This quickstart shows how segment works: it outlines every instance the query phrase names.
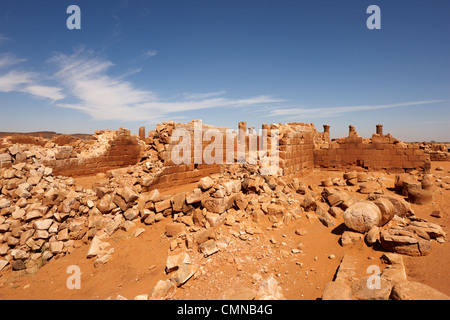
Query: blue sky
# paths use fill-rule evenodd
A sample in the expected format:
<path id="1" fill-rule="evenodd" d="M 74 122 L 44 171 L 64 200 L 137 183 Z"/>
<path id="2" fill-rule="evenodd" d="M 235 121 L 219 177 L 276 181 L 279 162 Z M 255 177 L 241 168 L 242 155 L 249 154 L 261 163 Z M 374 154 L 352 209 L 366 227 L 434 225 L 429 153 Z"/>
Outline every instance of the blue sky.
<path id="1" fill-rule="evenodd" d="M 450 141 L 450 18 L 450 2 L 443 0 L 414 0 L 276 1 L 253 0 L 177 1 L 144 1 L 136 0 L 86 1 L 82 0 L 26 1 L 0 1 L 0 131 L 28 131 L 49 130 L 64 133 L 91 133 L 99 129 L 129 128 L 134 134 L 142 124 L 151 129 L 163 121 L 188 122 L 193 119 L 201 119 L 207 124 L 236 128 L 239 121 L 247 121 L 248 126 L 260 128 L 262 123 L 311 122 L 321 131 L 323 123 L 331 125 L 331 136 L 335 138 L 347 135 L 350 123 L 364 137 L 370 137 L 378 123 L 384 124 L 384 132 L 406 141 Z M 367 7 L 374 4 L 381 8 L 381 30 L 370 30 L 366 27 Z M 81 8 L 81 30 L 68 30 L 66 8 L 73 3 Z"/>

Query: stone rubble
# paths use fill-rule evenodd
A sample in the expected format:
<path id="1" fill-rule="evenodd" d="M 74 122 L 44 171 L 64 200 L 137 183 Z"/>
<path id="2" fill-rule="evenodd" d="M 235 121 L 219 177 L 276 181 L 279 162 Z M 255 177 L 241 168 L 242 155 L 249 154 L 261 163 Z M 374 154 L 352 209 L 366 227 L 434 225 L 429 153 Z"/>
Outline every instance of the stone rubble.
<path id="1" fill-rule="evenodd" d="M 106 146 L 117 134 L 109 131 L 96 134 L 96 143 L 87 148 L 81 141 L 75 146 L 60 146 L 49 142 L 44 146 L 31 146 L 13 145 L 0 155 L 0 271 L 7 269 L 22 270 L 35 267 L 41 259 L 45 262 L 68 254 L 83 242 L 90 243 L 85 258 L 92 259 L 94 266 L 99 268 L 113 258 L 114 250 L 106 240 L 118 230 L 128 231 L 137 226 L 152 225 L 171 218 L 165 225 L 165 236 L 171 243 L 166 265 L 166 274 L 169 278 L 158 282 L 152 291 L 135 297 L 140 300 L 171 299 L 179 287 L 203 275 L 201 263 L 191 258 L 187 251 L 197 253 L 204 259 L 214 259 L 215 255 L 230 246 L 231 241 L 251 242 L 263 233 L 259 222 L 268 219 L 273 229 L 279 229 L 304 215 L 311 221 L 317 219 L 331 231 L 342 218 L 348 230 L 343 231 L 340 242 L 343 247 L 363 240 L 369 247 L 379 243 L 385 250 L 395 253 L 385 255 L 390 264 L 382 272 L 382 290 L 378 292 L 364 290 L 365 277 L 352 282 L 354 266 L 357 262 L 354 257 L 344 256 L 336 276 L 323 290 L 323 299 L 406 299 L 411 296 L 409 285 L 401 284 L 407 281 L 403 263 L 397 254 L 416 256 L 430 254 L 432 239 L 441 242 L 446 241 L 446 234 L 440 225 L 416 217 L 409 204 L 429 205 L 437 188 L 445 188 L 430 173 L 417 178 L 405 173 L 396 175 L 395 188 L 402 196 L 386 192 L 383 179 L 364 172 L 347 171 L 341 178 L 324 179 L 319 187 L 304 184 L 301 179 L 262 175 L 258 165 L 240 164 L 225 166 L 221 172 L 200 178 L 195 189 L 169 196 L 152 187 L 154 182 L 164 169 L 163 158 L 175 124 L 170 122 L 158 127 L 139 145 L 146 151 L 138 164 L 122 168 L 109 170 L 98 174 L 99 179 L 90 190 L 77 186 L 73 178 L 54 174 L 53 168 L 45 165 L 52 161 L 71 159 L 83 159 L 102 154 L 107 150 Z M 244 297 L 254 299 L 284 299 L 283 290 L 273 275 L 266 278 L 256 272 L 252 277 L 254 283 L 260 283 L 258 290 L 240 288 L 225 292 L 224 297 Z M 367 200 L 358 200 L 350 196 L 345 188 L 356 186 L 359 193 L 368 195 Z M 300 244 L 298 248 L 280 249 L 281 255 L 287 258 L 303 252 Z M 301 237 L 308 233 L 307 227 L 298 229 L 294 232 Z M 227 227 L 228 233 L 217 234 L 215 230 L 222 225 Z M 146 229 L 137 227 L 133 236 L 137 237 Z M 273 246 L 283 246 L 271 238 Z M 125 130 L 118 134 L 127 136 Z"/>

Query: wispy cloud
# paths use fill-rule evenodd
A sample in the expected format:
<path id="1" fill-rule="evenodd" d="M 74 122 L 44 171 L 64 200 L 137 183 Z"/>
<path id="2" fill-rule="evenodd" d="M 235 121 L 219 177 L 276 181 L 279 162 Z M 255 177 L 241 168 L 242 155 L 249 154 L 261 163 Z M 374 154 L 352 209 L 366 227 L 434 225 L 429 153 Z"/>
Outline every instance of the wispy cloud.
<path id="1" fill-rule="evenodd" d="M 49 99 L 54 102 L 58 100 L 64 99 L 65 95 L 61 92 L 61 88 L 39 84 L 40 79 L 46 77 L 35 72 L 31 72 L 20 70 L 10 70 L 0 76 L 0 92 L 21 92 L 33 95 L 38 98 L 44 98 Z M 0 56 L 0 68 L 5 69 L 9 69 L 15 65 L 27 61 L 27 59 L 19 58 L 9 53 L 7 53 Z"/>
<path id="2" fill-rule="evenodd" d="M 198 94 L 185 93 L 182 98 L 177 101 L 161 98 L 151 91 L 137 88 L 131 83 L 124 80 L 122 76 L 116 77 L 108 76 L 108 71 L 114 64 L 108 60 L 78 52 L 70 56 L 62 54 L 53 57 L 51 61 L 57 64 L 60 70 L 54 75 L 78 101 L 74 103 L 58 103 L 57 106 L 79 110 L 88 114 L 96 119 L 102 120 L 149 121 L 153 122 L 173 113 L 222 107 L 242 107 L 258 105 L 282 101 L 268 96 L 258 96 L 245 99 L 230 99 L 223 97 L 224 91 L 218 92 Z"/>
<path id="3" fill-rule="evenodd" d="M 65 95 L 62 93 L 62 89 L 57 87 L 44 86 L 40 85 L 30 85 L 25 87 L 22 91 L 33 95 L 40 98 L 46 98 L 52 100 L 53 102 L 64 99 Z"/>
<path id="4" fill-rule="evenodd" d="M 216 91 L 218 92 L 200 93 L 187 93 L 189 92 L 183 93 L 184 100 L 185 99 L 191 99 L 195 100 L 200 99 L 205 99 L 220 96 L 222 96 L 227 92 L 223 91 Z"/>
<path id="5" fill-rule="evenodd" d="M 142 54 L 143 58 L 149 58 L 157 55 L 158 52 L 155 50 L 148 50 L 146 51 Z"/>
<path id="6" fill-rule="evenodd" d="M 0 55 L 0 69 L 7 70 L 0 75 L 0 92 L 21 92 L 29 94 L 37 98 L 50 100 L 56 107 L 74 109 L 84 113 L 98 120 L 143 121 L 150 123 L 157 123 L 169 117 L 174 119 L 185 116 L 190 111 L 202 110 L 218 108 L 240 108 L 241 111 L 256 107 L 264 112 L 267 117 L 277 117 L 286 120 L 302 118 L 316 118 L 333 117 L 352 112 L 357 112 L 424 105 L 442 102 L 445 100 L 431 100 L 404 102 L 392 104 L 345 106 L 322 108 L 303 107 L 295 108 L 287 105 L 285 100 L 274 98 L 269 95 L 261 95 L 242 98 L 228 98 L 226 91 L 219 91 L 196 93 L 186 92 L 170 97 L 162 97 L 148 89 L 139 87 L 125 79 L 129 76 L 140 72 L 141 68 L 134 68 L 115 76 L 110 76 L 111 70 L 116 67 L 112 62 L 83 48 L 79 48 L 72 55 L 62 54 L 56 54 L 47 61 L 57 66 L 57 71 L 53 74 L 47 74 L 20 70 L 17 65 L 27 60 L 10 54 Z M 147 56 L 156 55 L 156 51 L 146 51 Z"/>
<path id="7" fill-rule="evenodd" d="M 30 94 L 38 98 L 44 98 L 52 100 L 54 102 L 65 98 L 61 88 L 49 86 L 39 85 L 37 79 L 39 76 L 37 73 L 21 71 L 12 70 L 5 74 L 0 77 L 0 92 L 21 92 L 25 93 Z"/>
<path id="8" fill-rule="evenodd" d="M 35 74 L 30 72 L 17 71 L 13 70 L 5 74 L 0 77 L 0 91 L 5 92 L 19 91 L 23 86 L 31 83 L 33 78 Z"/>
<path id="9" fill-rule="evenodd" d="M 308 118 L 317 118 L 332 117 L 340 115 L 346 113 L 351 112 L 368 111 L 373 110 L 395 108 L 412 106 L 429 104 L 442 102 L 445 100 L 427 100 L 423 101 L 404 102 L 394 104 L 372 105 L 344 106 L 324 108 L 277 108 L 270 111 L 267 115 L 267 117 L 283 117 L 287 119 L 297 118 L 301 117 Z"/>
<path id="10" fill-rule="evenodd" d="M 0 68 L 9 67 L 19 63 L 27 61 L 25 60 L 27 59 L 18 58 L 13 55 L 14 54 L 9 53 L 5 53 L 0 55 Z M 1 37 L 0 40 L 1 42 Z"/>

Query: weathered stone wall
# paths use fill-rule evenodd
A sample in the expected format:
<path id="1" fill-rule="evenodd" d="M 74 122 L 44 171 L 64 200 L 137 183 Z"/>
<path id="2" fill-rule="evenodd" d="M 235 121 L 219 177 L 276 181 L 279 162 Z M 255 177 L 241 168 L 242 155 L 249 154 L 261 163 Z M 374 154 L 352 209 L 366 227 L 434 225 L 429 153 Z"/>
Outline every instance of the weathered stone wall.
<path id="1" fill-rule="evenodd" d="M 167 123 L 162 126 L 157 127 L 156 132 L 150 132 L 147 143 L 154 143 L 156 136 L 158 141 L 155 148 L 159 151 L 158 156 L 166 169 L 153 182 L 151 188 L 161 189 L 191 183 L 198 182 L 202 177 L 223 171 L 224 165 L 236 163 L 257 164 L 263 168 L 274 166 L 269 169 L 273 174 L 294 175 L 303 175 L 312 171 L 314 167 L 314 142 L 317 137 L 317 132 L 314 125 L 301 123 L 262 125 L 261 132 L 252 127 L 248 128 L 246 122 L 239 122 L 237 131 L 231 131 L 227 128 L 204 125 L 199 119 L 186 124 Z M 174 163 L 173 152 L 174 148 L 181 149 L 182 143 L 187 144 L 186 148 L 190 149 L 190 156 L 180 164 Z M 172 134 L 175 129 L 185 129 L 189 134 L 190 139 L 186 142 L 181 138 L 172 140 Z M 214 145 L 215 141 L 203 135 L 210 129 L 217 130 L 221 137 L 218 145 Z M 214 163 L 208 163 L 204 157 L 211 154 L 213 158 Z M 280 156 L 278 163 L 274 162 L 272 157 Z M 194 128 L 196 126 L 199 136 L 195 137 Z M 220 150 L 221 156 L 216 157 L 216 152 Z M 181 151 L 178 156 L 182 157 L 184 155 Z M 275 131 L 278 135 L 278 139 L 275 138 Z M 161 147 L 161 140 L 165 142 Z M 211 153 L 212 149 L 217 150 Z M 261 164 L 265 161 L 266 165 Z"/>
<path id="2" fill-rule="evenodd" d="M 67 138 L 64 136 L 57 137 L 56 140 L 47 140 L 40 138 L 40 144 L 34 144 L 31 137 L 26 137 L 28 140 L 19 140 L 24 143 L 17 142 L 16 136 L 4 141 L 0 148 L 0 168 L 6 167 L 10 167 L 14 164 L 22 163 L 41 164 L 52 168 L 55 175 L 76 176 L 90 175 L 118 168 L 136 164 L 140 160 L 144 145 L 137 137 L 130 134 L 129 130 L 123 129 L 115 131 L 100 131 L 92 137 L 92 141 L 84 141 L 74 138 Z"/>
<path id="3" fill-rule="evenodd" d="M 390 135 L 375 134 L 369 139 L 363 139 L 355 132 L 353 127 L 350 126 L 349 136 L 345 138 L 340 138 L 334 141 L 326 148 L 316 149 L 314 152 L 314 160 L 316 168 L 349 168 L 353 166 L 360 167 L 370 170 L 385 170 L 389 172 L 408 172 L 414 169 L 428 171 L 431 166 L 429 157 L 418 145 L 406 144 L 401 142 Z"/>
<path id="4" fill-rule="evenodd" d="M 137 137 L 130 135 L 129 130 L 119 130 L 114 138 L 109 141 L 104 152 L 96 156 L 87 155 L 81 156 L 72 153 L 70 147 L 61 147 L 62 151 L 67 150 L 67 152 L 60 152 L 56 155 L 56 159 L 46 162 L 45 165 L 53 168 L 54 175 L 71 176 L 81 176 L 90 175 L 107 171 L 113 169 L 134 165 L 140 160 L 142 149 Z"/>
<path id="5" fill-rule="evenodd" d="M 314 155 L 315 141 L 322 139 L 321 134 L 317 132 L 313 124 L 306 123 L 290 123 L 280 127 L 280 138 L 279 142 L 280 167 L 283 171 L 283 175 L 288 176 L 296 175 L 301 176 L 308 174 L 314 169 Z"/>
<path id="6" fill-rule="evenodd" d="M 162 173 L 155 178 L 149 188 L 152 189 L 164 189 L 197 182 L 203 177 L 219 172 L 223 169 L 222 164 L 226 163 L 226 128 L 215 127 L 203 124 L 200 120 L 193 120 L 192 122 L 186 123 L 175 123 L 171 122 L 158 125 L 155 131 L 149 131 L 149 138 L 145 141 L 154 147 L 158 152 L 158 157 L 162 162 L 164 169 Z M 222 159 L 216 163 L 210 164 L 204 163 L 203 155 L 205 150 L 212 142 L 203 138 L 203 133 L 210 129 L 215 129 L 222 134 Z M 175 148 L 182 148 L 183 144 L 186 145 L 185 150 L 190 152 L 190 156 L 179 162 L 172 157 L 177 153 L 171 151 Z M 173 130 L 182 130 L 189 135 L 190 139 L 182 142 L 182 138 L 176 139 L 172 139 Z M 196 137 L 194 135 L 194 127 L 197 129 L 200 135 Z M 185 154 L 180 150 L 177 155 L 182 158 Z M 215 152 L 211 155 L 215 156 Z M 197 155 L 201 155 L 200 159 Z"/>
<path id="7" fill-rule="evenodd" d="M 221 172 L 226 164 L 244 162 L 251 165 L 256 163 L 262 168 L 270 168 L 265 173 L 288 176 L 303 176 L 311 172 L 314 168 L 314 149 L 316 145 L 329 145 L 329 126 L 324 126 L 325 130 L 323 133 L 317 131 L 312 123 L 263 124 L 260 132 L 252 127 L 247 128 L 246 122 L 239 122 L 238 130 L 230 132 L 228 128 L 210 126 L 202 124 L 200 120 L 195 120 L 187 124 L 169 123 L 158 125 L 155 131 L 149 133 L 149 138 L 145 141 L 152 145 L 157 139 L 157 143 L 154 149 L 158 151 L 158 156 L 166 169 L 153 182 L 151 188 L 161 189 L 191 183 L 198 182 L 202 177 Z M 180 150 L 182 142 L 190 145 L 190 160 L 179 165 L 173 162 L 172 152 L 176 146 Z M 217 146 L 213 145 L 214 140 L 204 137 L 204 133 L 210 129 L 214 129 L 221 134 L 222 141 Z M 206 163 L 204 155 L 214 148 L 222 151 L 222 156 L 214 159 L 214 163 L 210 164 Z M 189 142 L 181 139 L 171 139 L 172 134 L 175 129 L 183 129 L 189 132 Z M 200 138 L 194 136 L 194 125 L 201 129 L 200 135 L 202 139 L 199 145 Z M 245 161 L 238 157 L 245 154 Z M 195 161 L 200 159 L 199 163 L 195 165 Z M 278 156 L 278 162 L 273 161 Z M 213 152 L 211 156 L 217 156 Z M 199 153 L 202 157 L 198 158 Z"/>

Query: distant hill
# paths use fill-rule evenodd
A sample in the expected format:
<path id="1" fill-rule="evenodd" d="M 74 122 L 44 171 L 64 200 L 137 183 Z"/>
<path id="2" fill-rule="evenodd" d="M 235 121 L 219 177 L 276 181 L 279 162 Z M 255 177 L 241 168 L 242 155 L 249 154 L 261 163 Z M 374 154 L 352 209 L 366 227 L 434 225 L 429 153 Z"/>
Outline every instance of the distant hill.
<path id="1" fill-rule="evenodd" d="M 0 132 L 0 138 L 6 137 L 9 136 L 23 136 L 36 137 L 40 137 L 46 139 L 51 139 L 58 136 L 62 136 L 66 134 L 63 134 L 50 131 L 39 131 L 35 132 L 22 133 L 18 132 Z M 78 133 L 74 134 L 69 134 L 69 135 L 82 140 L 90 140 L 92 136 L 92 134 L 83 134 Z"/>

